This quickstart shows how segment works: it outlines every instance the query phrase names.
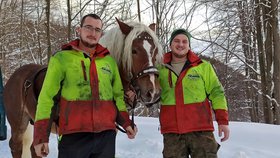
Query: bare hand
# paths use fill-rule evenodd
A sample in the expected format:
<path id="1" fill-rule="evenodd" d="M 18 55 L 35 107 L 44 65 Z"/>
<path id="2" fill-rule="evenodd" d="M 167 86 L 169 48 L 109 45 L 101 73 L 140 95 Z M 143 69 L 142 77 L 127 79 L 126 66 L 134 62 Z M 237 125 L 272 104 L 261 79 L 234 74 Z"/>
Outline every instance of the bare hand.
<path id="1" fill-rule="evenodd" d="M 218 125 L 219 137 L 222 137 L 222 134 L 224 136 L 221 140 L 221 142 L 226 141 L 229 137 L 230 129 L 229 131 L 228 125 Z"/>
<path id="2" fill-rule="evenodd" d="M 129 90 L 125 92 L 125 95 L 128 101 L 128 102 L 132 104 L 136 96 L 135 92 L 131 90 Z"/>
<path id="3" fill-rule="evenodd" d="M 38 144 L 34 146 L 35 151 L 37 156 L 42 157 L 47 157 L 47 156 L 49 152 L 49 148 L 48 143 L 40 143 L 42 144 Z"/>
<path id="4" fill-rule="evenodd" d="M 126 128 L 126 132 L 128 133 L 126 133 L 129 139 L 134 139 L 138 131 L 137 127 L 135 125 L 134 127 L 134 131 L 131 126 L 129 126 Z"/>

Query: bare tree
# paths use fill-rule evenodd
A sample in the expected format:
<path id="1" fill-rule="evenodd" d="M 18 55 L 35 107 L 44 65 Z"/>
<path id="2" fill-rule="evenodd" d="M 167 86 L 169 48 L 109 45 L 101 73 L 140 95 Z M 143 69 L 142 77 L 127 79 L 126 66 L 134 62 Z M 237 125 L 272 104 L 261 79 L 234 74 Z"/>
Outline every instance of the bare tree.
<path id="1" fill-rule="evenodd" d="M 273 45 L 274 51 L 273 49 L 274 54 L 273 61 L 273 68 L 274 66 L 273 73 L 273 78 L 274 88 L 272 93 L 273 101 L 272 106 L 273 104 L 273 117 L 274 115 L 273 123 L 279 125 L 280 123 L 280 105 L 279 107 L 280 99 L 280 56 L 280 41 L 279 34 L 278 11 L 278 4 L 277 0 L 271 0 L 271 20 L 273 39 Z"/>
<path id="2" fill-rule="evenodd" d="M 256 55 L 256 51 L 254 48 L 255 44 L 254 31 L 254 27 L 253 29 L 254 24 L 252 20 L 251 21 L 254 9 L 253 11 L 252 5 L 250 2 L 244 1 L 238 1 L 237 3 L 240 22 L 241 35 L 242 45 L 243 52 L 245 57 L 245 62 L 249 65 L 245 67 L 245 74 L 247 77 L 246 84 L 247 88 L 246 93 L 246 98 L 250 113 L 251 119 L 251 121 L 255 122 L 259 122 L 260 121 L 259 114 L 259 103 L 257 95 L 256 87 L 258 87 L 258 84 L 254 81 L 257 81 L 257 75 L 254 70 L 258 69 L 257 68 Z"/>
<path id="3" fill-rule="evenodd" d="M 33 63 L 39 63 L 46 64 L 53 50 L 59 50 L 61 45 L 74 38 L 73 30 L 80 22 L 82 16 L 89 13 L 95 13 L 100 15 L 104 23 L 104 33 L 115 24 L 115 17 L 125 21 L 141 21 L 147 24 L 146 15 L 156 24 L 156 32 L 166 51 L 168 51 L 170 33 L 176 28 L 183 28 L 188 29 L 193 36 L 192 47 L 197 54 L 210 56 L 221 62 L 219 67 L 225 68 L 221 71 L 220 77 L 224 85 L 226 94 L 229 99 L 229 106 L 231 120 L 247 120 L 250 115 L 250 121 L 279 124 L 279 101 L 280 97 L 279 64 L 279 17 L 279 1 L 275 0 L 249 0 L 245 1 L 239 0 L 234 1 L 222 0 L 218 1 L 202 0 L 185 1 L 183 0 L 150 0 L 143 1 L 137 0 L 137 6 L 133 5 L 135 1 L 119 0 L 68 0 L 63 2 L 52 0 L 41 1 L 33 0 L 10 0 L 8 1 L 0 0 L 0 63 L 6 80 L 14 69 L 19 67 L 20 64 Z M 139 114 L 151 116 L 157 116 L 159 109 L 144 109 L 140 107 L 136 110 Z M 198 22 L 205 27 L 201 31 L 192 26 L 197 25 L 197 14 L 204 14 L 204 19 Z M 237 81 L 243 83 L 239 85 L 232 81 Z M 9 66 L 9 70 L 4 68 Z M 199 44 L 195 44 L 198 40 Z M 238 95 L 240 93 L 245 95 Z"/>
<path id="4" fill-rule="evenodd" d="M 276 2 L 264 0 L 250 0 L 248 1 L 224 1 L 221 4 L 221 1 L 207 2 L 203 1 L 203 3 L 207 3 L 207 6 L 211 6 L 211 13 L 214 18 L 212 22 L 209 26 L 212 26 L 209 34 L 211 37 L 211 43 L 217 45 L 211 48 L 217 52 L 225 52 L 221 54 L 215 53 L 215 57 L 219 57 L 219 59 L 230 65 L 230 61 L 236 61 L 237 58 L 241 63 L 237 64 L 242 68 L 244 63 L 244 70 L 240 69 L 246 74 L 246 78 L 245 82 L 247 83 L 246 90 L 247 99 L 246 100 L 251 116 L 251 121 L 271 123 L 277 123 L 279 116 L 279 102 L 274 96 L 279 94 L 275 84 L 275 80 L 279 73 L 275 71 L 275 66 L 277 67 L 278 60 L 277 55 L 279 42 L 278 23 L 278 6 Z M 225 82 L 225 86 L 226 92 L 229 88 Z M 262 109 L 258 105 L 262 105 Z M 211 18 L 206 20 L 211 21 Z M 262 115 L 264 119 L 261 118 L 261 113 Z M 277 84 L 279 83 L 277 79 Z"/>
<path id="5" fill-rule="evenodd" d="M 51 56 L 51 46 L 50 31 L 50 0 L 46 0 L 46 29 L 47 41 L 47 45 L 48 49 L 47 54 L 48 62 Z"/>
<path id="6" fill-rule="evenodd" d="M 138 19 L 140 23 L 141 21 L 141 13 L 140 4 L 140 0 L 137 0 L 137 5 Z"/>
<path id="7" fill-rule="evenodd" d="M 279 64 L 279 33 L 278 24 L 278 6 L 276 1 L 268 0 L 269 1 L 255 0 L 256 10 L 256 15 L 257 35 L 258 43 L 259 59 L 261 76 L 262 94 L 264 115 L 264 119 L 266 123 L 275 124 L 279 124 L 279 70 L 278 72 Z M 261 37 L 266 34 L 266 37 Z M 275 72 L 275 68 L 277 69 Z"/>
<path id="8" fill-rule="evenodd" d="M 22 37 L 23 31 L 24 22 L 23 24 L 24 18 L 23 20 L 24 16 L 24 11 L 23 13 L 24 8 L 24 4 L 23 0 L 22 0 L 21 5 L 21 9 L 20 24 L 20 36 L 21 34 L 20 39 L 20 51 L 22 49 L 23 37 L 22 39 L 23 35 Z M 20 53 L 20 60 L 21 60 L 22 57 Z M 21 66 L 22 61 L 21 63 L 20 61 L 20 65 Z"/>
<path id="9" fill-rule="evenodd" d="M 69 42 L 71 39 L 71 26 L 72 28 L 71 23 L 71 5 L 70 0 L 67 0 L 67 17 L 68 21 L 67 30 L 67 36 Z"/>

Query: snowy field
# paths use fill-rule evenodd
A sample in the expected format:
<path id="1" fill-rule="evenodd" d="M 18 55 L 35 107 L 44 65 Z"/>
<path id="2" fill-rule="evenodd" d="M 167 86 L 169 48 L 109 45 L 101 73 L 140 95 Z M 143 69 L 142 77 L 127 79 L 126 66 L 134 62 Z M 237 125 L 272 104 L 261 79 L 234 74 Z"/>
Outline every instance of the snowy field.
<path id="1" fill-rule="evenodd" d="M 214 132 L 217 139 L 221 146 L 218 154 L 220 158 L 280 158 L 280 125 L 271 125 L 256 123 L 230 122 L 230 129 L 231 131 L 229 140 L 225 142 L 221 143 L 217 135 L 217 131 Z M 135 121 L 138 127 L 139 131 L 135 139 L 130 141 L 125 134 L 119 132 L 117 136 L 117 141 L 116 158 L 162 158 L 162 154 L 161 154 L 163 146 L 162 140 L 162 136 L 159 131 L 159 123 L 157 118 L 136 117 Z M 10 150 L 8 146 L 8 140 L 3 141 L 0 141 L 0 158 L 11 158 Z M 57 143 L 56 136 L 52 134 L 50 142 L 50 153 L 48 158 L 57 158 Z M 10 138 L 10 130 L 8 126 L 8 139 Z M 217 125 L 215 122 L 215 129 Z"/>

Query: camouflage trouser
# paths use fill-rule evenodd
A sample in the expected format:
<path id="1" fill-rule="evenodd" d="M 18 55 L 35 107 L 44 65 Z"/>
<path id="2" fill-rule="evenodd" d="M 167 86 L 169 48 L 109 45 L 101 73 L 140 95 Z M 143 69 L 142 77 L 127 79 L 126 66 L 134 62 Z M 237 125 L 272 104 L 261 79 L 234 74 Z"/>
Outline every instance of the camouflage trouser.
<path id="1" fill-rule="evenodd" d="M 216 141 L 212 132 L 205 131 L 203 132 L 194 132 L 183 134 L 174 134 L 172 133 L 163 135 L 164 139 L 164 143 L 163 156 L 165 158 L 189 158 L 190 155 L 191 157 L 192 158 L 217 158 L 217 153 L 219 146 L 219 145 Z"/>

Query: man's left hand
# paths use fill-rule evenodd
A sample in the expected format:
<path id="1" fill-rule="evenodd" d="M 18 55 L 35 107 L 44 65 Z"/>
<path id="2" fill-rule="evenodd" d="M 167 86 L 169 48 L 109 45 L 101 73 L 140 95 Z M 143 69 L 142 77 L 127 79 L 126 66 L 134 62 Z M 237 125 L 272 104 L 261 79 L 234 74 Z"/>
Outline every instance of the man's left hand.
<path id="1" fill-rule="evenodd" d="M 134 139 L 138 131 L 137 127 L 135 125 L 134 127 L 134 131 L 131 126 L 129 126 L 126 128 L 126 132 L 128 133 L 126 133 L 129 139 Z"/>
<path id="2" fill-rule="evenodd" d="M 226 141 L 229 137 L 230 130 L 229 129 L 228 125 L 218 125 L 219 138 L 220 136 L 221 138 L 223 134 L 223 139 L 222 137 L 221 142 Z"/>

